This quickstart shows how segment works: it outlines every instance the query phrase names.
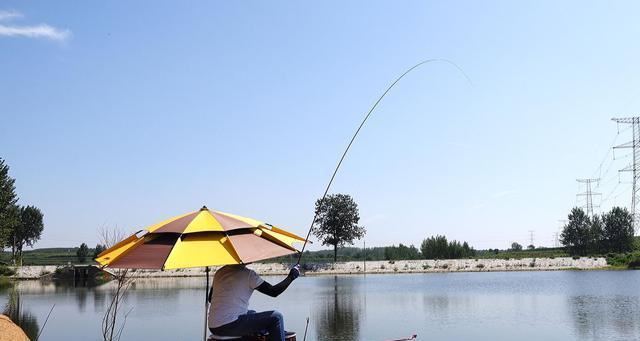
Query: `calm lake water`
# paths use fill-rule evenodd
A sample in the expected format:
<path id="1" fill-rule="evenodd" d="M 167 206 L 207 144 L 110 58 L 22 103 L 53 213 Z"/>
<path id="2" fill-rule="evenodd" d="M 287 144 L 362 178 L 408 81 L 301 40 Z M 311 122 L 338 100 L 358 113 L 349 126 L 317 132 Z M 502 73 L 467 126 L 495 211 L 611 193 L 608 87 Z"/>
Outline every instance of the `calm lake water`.
<path id="1" fill-rule="evenodd" d="M 287 292 L 275 299 L 255 293 L 251 302 L 254 310 L 277 309 L 284 313 L 286 330 L 296 330 L 301 341 L 307 316 L 310 322 L 307 340 L 383 340 L 402 337 L 417 333 L 420 340 L 640 340 L 640 271 L 560 271 L 546 272 L 463 273 L 303 277 L 294 282 Z M 130 292 L 123 311 L 131 310 L 121 340 L 202 340 L 204 278 L 171 279 L 138 280 Z M 111 296 L 112 286 L 108 284 L 92 288 L 76 288 L 33 281 L 19 283 L 15 289 L 0 290 L 0 304 L 4 307 L 10 296 L 19 295 L 24 319 L 32 325 L 26 329 L 38 330 L 54 302 L 55 307 L 40 340 L 99 340 L 101 317 Z M 282 277 L 265 277 L 269 281 L 274 282 Z"/>

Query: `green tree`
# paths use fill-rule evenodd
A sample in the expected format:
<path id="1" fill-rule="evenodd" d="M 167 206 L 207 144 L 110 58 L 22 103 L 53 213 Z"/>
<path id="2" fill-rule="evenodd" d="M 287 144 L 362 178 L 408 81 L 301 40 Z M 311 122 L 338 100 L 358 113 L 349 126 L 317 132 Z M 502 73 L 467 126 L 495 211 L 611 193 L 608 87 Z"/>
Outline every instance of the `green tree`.
<path id="1" fill-rule="evenodd" d="M 448 242 L 446 236 L 437 235 L 424 239 L 421 245 L 421 250 L 423 258 L 428 259 L 456 259 L 470 257 L 475 255 L 476 251 L 466 242 L 461 243 L 455 240 Z"/>
<path id="2" fill-rule="evenodd" d="M 466 241 L 464 243 L 463 241 L 462 247 L 463 257 L 468 257 L 475 256 L 475 250 L 471 247 L 469 245 Z"/>
<path id="3" fill-rule="evenodd" d="M 521 251 L 523 249 L 522 245 L 516 242 L 513 242 L 511 245 L 511 250 L 516 251 Z"/>
<path id="4" fill-rule="evenodd" d="M 615 207 L 603 216 L 604 232 L 604 237 L 607 249 L 611 251 L 620 252 L 632 251 L 634 240 L 634 235 L 633 220 L 632 216 L 626 208 Z"/>
<path id="5" fill-rule="evenodd" d="M 19 220 L 17 224 L 10 233 L 10 241 L 12 245 L 12 255 L 14 262 L 22 259 L 22 253 L 24 245 L 33 246 L 40 238 L 44 227 L 43 220 L 43 214 L 37 207 L 33 206 L 19 207 Z"/>
<path id="6" fill-rule="evenodd" d="M 347 244 L 353 245 L 354 240 L 362 238 L 366 232 L 364 227 L 358 225 L 359 219 L 359 213 L 357 204 L 352 197 L 346 194 L 327 195 L 324 200 L 320 199 L 316 201 L 315 210 L 317 218 L 314 224 L 314 235 L 321 240 L 323 245 L 328 245 L 333 246 L 334 254 L 334 262 L 337 262 L 337 249 Z"/>
<path id="7" fill-rule="evenodd" d="M 432 236 L 428 238 L 424 239 L 421 245 L 421 251 L 423 258 L 428 259 L 444 259 L 448 257 L 448 242 L 445 236 L 438 235 L 436 236 Z"/>
<path id="8" fill-rule="evenodd" d="M 605 252 L 606 250 L 604 231 L 604 227 L 603 220 L 598 215 L 594 215 L 591 220 L 591 224 L 589 230 L 589 245 L 588 247 L 589 253 L 598 253 Z"/>
<path id="9" fill-rule="evenodd" d="M 573 208 L 568 217 L 568 223 L 565 225 L 561 234 L 561 242 L 567 249 L 570 254 L 575 255 L 586 255 L 590 245 L 590 237 L 591 221 L 590 219 L 581 208 Z"/>
<path id="10" fill-rule="evenodd" d="M 77 251 L 76 250 L 76 255 L 79 262 L 85 262 L 85 261 L 89 254 L 89 250 L 88 246 L 84 243 L 81 243 L 81 244 Z"/>
<path id="11" fill-rule="evenodd" d="M 0 160 L 0 249 L 4 249 L 9 243 L 9 235 L 11 230 L 13 230 L 18 222 L 19 213 L 16 205 L 18 200 L 18 198 L 15 192 L 15 180 L 9 176 L 9 167 L 1 157 Z"/>
<path id="12" fill-rule="evenodd" d="M 101 244 L 97 244 L 95 248 L 93 253 L 92 258 L 93 259 L 97 258 L 97 256 L 105 250 L 106 250 L 106 248 L 105 246 Z"/>
<path id="13" fill-rule="evenodd" d="M 385 255 L 385 260 L 411 260 L 420 259 L 420 254 L 418 250 L 415 246 L 411 245 L 412 246 L 406 246 L 400 243 L 397 247 L 395 246 L 385 247 L 384 253 Z"/>

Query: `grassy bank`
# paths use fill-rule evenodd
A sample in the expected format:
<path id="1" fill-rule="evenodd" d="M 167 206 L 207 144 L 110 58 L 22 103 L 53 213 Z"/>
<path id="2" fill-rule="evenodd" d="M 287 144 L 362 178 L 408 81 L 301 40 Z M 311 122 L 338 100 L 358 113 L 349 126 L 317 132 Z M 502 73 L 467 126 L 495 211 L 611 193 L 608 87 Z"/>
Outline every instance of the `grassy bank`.
<path id="1" fill-rule="evenodd" d="M 15 272 L 11 267 L 0 265 L 0 289 L 2 289 L 10 286 L 12 281 L 8 278 L 16 273 Z"/>
<path id="2" fill-rule="evenodd" d="M 534 258 L 550 258 L 569 257 L 570 255 L 566 252 L 564 248 L 537 248 L 539 249 L 527 250 L 516 251 L 510 250 L 484 250 L 478 251 L 478 254 L 476 258 L 487 259 L 511 259 Z"/>
<path id="3" fill-rule="evenodd" d="M 617 268 L 640 269 L 640 251 L 633 251 L 635 252 L 628 253 L 614 254 L 610 254 L 606 255 L 607 262 L 612 268 Z"/>
<path id="4" fill-rule="evenodd" d="M 43 248 L 41 249 L 29 250 L 23 252 L 23 265 L 66 265 L 70 263 L 73 264 L 83 264 L 76 258 L 76 252 L 78 248 Z M 11 252 L 2 252 L 0 255 L 0 262 L 9 264 L 11 260 Z M 89 259 L 83 263 L 91 263 Z M 90 253 L 92 253 L 93 249 L 90 249 Z"/>
<path id="5" fill-rule="evenodd" d="M 23 251 L 23 265 L 52 265 L 85 264 L 94 263 L 89 259 L 82 263 L 78 261 L 76 255 L 77 247 L 69 248 L 47 248 Z M 519 251 L 491 249 L 487 250 L 477 250 L 475 255 L 468 259 L 500 259 L 549 258 L 571 257 L 563 248 L 539 248 L 531 250 L 523 250 Z M 400 259 L 389 259 L 385 253 L 385 247 L 374 247 L 368 248 L 347 247 L 338 249 L 338 262 L 363 261 L 366 256 L 366 261 L 388 261 Z M 589 256 L 605 256 L 611 266 L 622 267 L 630 265 L 637 267 L 640 260 L 640 237 L 635 237 L 634 253 L 620 254 L 590 255 Z M 302 261 L 309 263 L 333 263 L 333 250 L 320 250 L 318 251 L 306 251 Z M 292 255 L 264 261 L 266 263 L 293 263 L 296 257 Z M 11 258 L 11 252 L 0 252 L 0 263 L 9 263 Z M 93 254 L 93 249 L 89 249 L 90 254 Z"/>

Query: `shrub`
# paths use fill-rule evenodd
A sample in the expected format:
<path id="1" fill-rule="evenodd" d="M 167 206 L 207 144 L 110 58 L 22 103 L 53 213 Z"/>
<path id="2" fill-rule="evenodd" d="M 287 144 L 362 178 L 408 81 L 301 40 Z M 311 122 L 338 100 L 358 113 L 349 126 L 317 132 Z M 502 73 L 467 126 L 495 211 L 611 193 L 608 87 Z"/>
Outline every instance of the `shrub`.
<path id="1" fill-rule="evenodd" d="M 640 269 L 640 256 L 638 255 L 637 255 L 631 259 L 628 264 L 628 268 L 633 269 Z"/>
<path id="2" fill-rule="evenodd" d="M 638 268 L 638 262 L 640 262 L 640 255 L 639 251 L 634 253 L 614 254 L 611 253 L 607 254 L 606 260 L 608 265 L 613 266 L 627 266 L 630 268 Z"/>
<path id="3" fill-rule="evenodd" d="M 431 268 L 431 266 L 427 264 L 423 264 L 425 265 L 422 265 L 422 267 L 425 271 L 426 270 Z"/>
<path id="4" fill-rule="evenodd" d="M 481 269 L 485 267 L 484 264 L 480 263 L 481 264 L 477 264 L 476 267 L 476 268 Z"/>
<path id="5" fill-rule="evenodd" d="M 0 266 L 0 276 L 11 276 L 15 275 L 15 270 L 7 266 L 1 265 Z"/>
<path id="6" fill-rule="evenodd" d="M 444 269 L 448 269 L 448 264 L 445 264 L 441 265 L 441 268 Z"/>
<path id="7" fill-rule="evenodd" d="M 6 277 L 0 277 L 0 289 L 8 288 L 12 286 L 13 284 L 12 280 Z"/>

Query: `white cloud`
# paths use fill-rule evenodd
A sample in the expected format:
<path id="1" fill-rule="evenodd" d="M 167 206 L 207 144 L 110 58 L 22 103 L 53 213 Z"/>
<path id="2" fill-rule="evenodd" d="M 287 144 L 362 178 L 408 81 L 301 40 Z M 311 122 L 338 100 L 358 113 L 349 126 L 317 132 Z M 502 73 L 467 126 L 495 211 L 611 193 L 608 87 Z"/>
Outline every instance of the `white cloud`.
<path id="1" fill-rule="evenodd" d="M 22 17 L 22 14 L 16 11 L 11 10 L 7 11 L 5 10 L 0 10 L 0 21 L 9 20 Z"/>
<path id="2" fill-rule="evenodd" d="M 33 26 L 12 26 L 0 25 L 0 36 L 16 37 L 17 36 L 33 38 L 44 38 L 54 40 L 66 40 L 70 35 L 70 31 L 66 30 L 61 30 L 51 26 L 44 24 Z"/>
<path id="3" fill-rule="evenodd" d="M 22 26 L 18 25 L 0 24 L 0 36 L 11 37 L 43 38 L 52 40 L 63 41 L 67 39 L 71 36 L 71 31 L 59 29 L 46 24 L 32 25 L 24 25 Z M 23 16 L 21 13 L 14 11 L 0 10 L 0 21 L 7 21 L 12 19 L 19 18 Z"/>

